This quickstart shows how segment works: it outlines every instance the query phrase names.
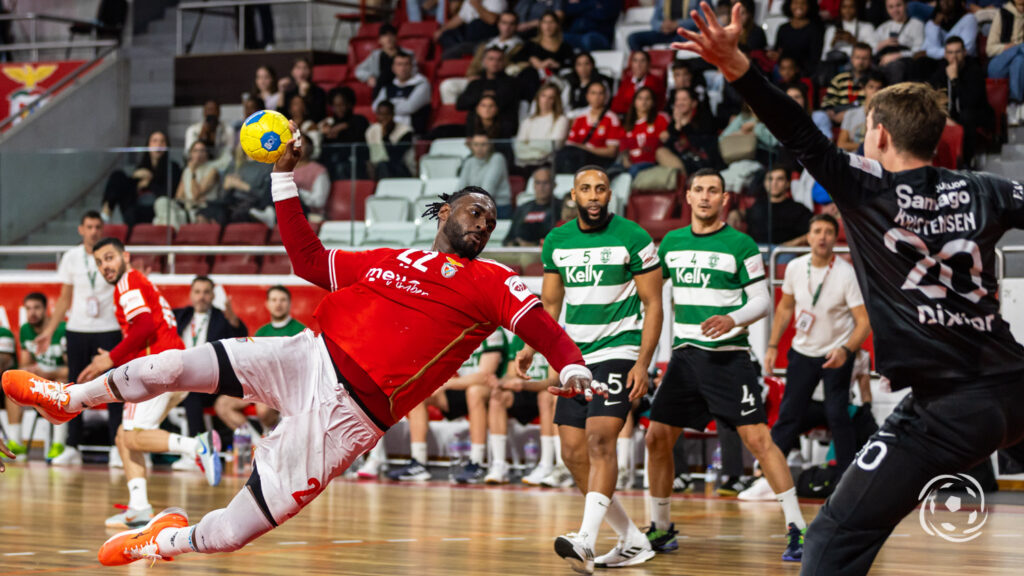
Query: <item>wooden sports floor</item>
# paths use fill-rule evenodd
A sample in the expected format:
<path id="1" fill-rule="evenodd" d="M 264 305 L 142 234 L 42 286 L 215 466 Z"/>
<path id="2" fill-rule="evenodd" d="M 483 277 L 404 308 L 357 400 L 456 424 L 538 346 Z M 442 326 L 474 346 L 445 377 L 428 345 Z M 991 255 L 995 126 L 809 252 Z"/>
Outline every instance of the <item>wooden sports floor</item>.
<path id="1" fill-rule="evenodd" d="M 554 536 L 577 528 L 583 500 L 574 490 L 548 490 L 520 487 L 453 487 L 441 482 L 405 485 L 340 479 L 296 518 L 238 552 L 210 556 L 191 554 L 152 567 L 142 562 L 116 569 L 99 566 L 95 550 L 110 535 L 102 523 L 127 496 L 122 472 L 94 466 L 58 469 L 36 462 L 12 464 L 0 479 L 0 575 L 57 574 L 185 574 L 296 576 L 311 574 L 354 575 L 436 575 L 483 574 L 549 576 L 574 574 L 551 550 Z M 673 501 L 673 518 L 682 533 L 679 552 L 659 556 L 640 567 L 601 571 L 625 575 L 797 575 L 800 567 L 779 560 L 784 547 L 781 513 L 775 502 L 749 503 L 701 495 L 680 495 Z M 995 504 L 980 539 L 957 545 L 924 534 L 915 513 L 901 524 L 880 555 L 872 575 L 969 575 L 1024 574 L 1024 506 Z M 183 506 L 195 522 L 207 511 L 223 506 L 242 485 L 244 478 L 226 474 L 220 487 L 209 488 L 200 475 L 155 471 L 150 477 L 149 494 L 154 507 Z M 633 518 L 642 524 L 646 517 L 643 491 L 629 491 L 622 497 Z M 599 542 L 603 550 L 615 545 L 612 531 L 604 526 Z M 818 504 L 806 503 L 803 509 L 808 520 L 816 513 Z"/>

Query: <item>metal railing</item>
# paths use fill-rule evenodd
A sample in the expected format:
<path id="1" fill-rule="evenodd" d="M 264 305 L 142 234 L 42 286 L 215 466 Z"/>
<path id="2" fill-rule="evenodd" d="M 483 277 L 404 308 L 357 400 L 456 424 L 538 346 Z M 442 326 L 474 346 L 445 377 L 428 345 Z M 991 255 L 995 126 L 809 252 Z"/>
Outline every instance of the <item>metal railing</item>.
<path id="1" fill-rule="evenodd" d="M 196 39 L 203 15 L 210 15 L 236 19 L 238 47 L 239 51 L 244 50 L 245 36 L 245 10 L 247 6 L 290 5 L 305 5 L 306 33 L 305 50 L 313 50 L 313 5 L 335 6 L 341 8 L 353 8 L 365 12 L 375 12 L 378 17 L 392 12 L 390 7 L 372 6 L 365 2 L 338 0 L 224 0 L 208 2 L 186 2 L 179 5 L 177 13 L 177 55 L 189 54 Z M 186 11 L 198 11 L 198 18 L 192 29 L 190 40 L 186 45 L 183 35 L 183 16 Z M 218 8 L 238 9 L 237 13 L 233 10 L 221 11 Z"/>
<path id="2" fill-rule="evenodd" d="M 98 28 L 103 27 L 101 22 L 94 20 L 85 20 L 56 15 L 34 13 L 30 12 L 23 14 L 0 14 L 0 21 L 30 21 L 29 43 L 0 44 L 0 52 L 11 51 L 32 51 L 32 61 L 39 61 L 39 50 L 56 49 L 95 48 L 104 48 L 115 47 L 120 43 L 116 40 L 58 41 L 38 42 L 38 25 L 39 21 L 83 25 Z"/>

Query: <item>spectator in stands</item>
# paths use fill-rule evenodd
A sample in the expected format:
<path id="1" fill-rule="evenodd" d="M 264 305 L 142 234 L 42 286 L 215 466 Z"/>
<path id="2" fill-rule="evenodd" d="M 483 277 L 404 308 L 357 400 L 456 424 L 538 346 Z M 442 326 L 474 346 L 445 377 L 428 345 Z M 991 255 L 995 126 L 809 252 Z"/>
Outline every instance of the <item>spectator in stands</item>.
<path id="1" fill-rule="evenodd" d="M 987 24 L 993 21 L 1000 8 L 1005 4 L 1005 0 L 967 0 L 967 7 L 968 11 L 974 14 L 979 24 L 986 23 L 982 32 L 987 34 L 990 29 Z"/>
<path id="2" fill-rule="evenodd" d="M 871 66 L 871 57 L 872 51 L 870 45 L 858 42 L 854 47 L 850 59 L 850 71 L 842 72 L 833 77 L 828 88 L 822 107 L 833 124 L 837 125 L 841 124 L 846 110 L 862 105 L 864 98 L 864 88 Z"/>
<path id="3" fill-rule="evenodd" d="M 636 92 L 624 122 L 621 146 L 624 152 L 622 163 L 634 179 L 643 171 L 656 165 L 656 152 L 668 138 L 669 119 L 657 109 L 654 91 L 647 87 L 641 87 Z"/>
<path id="4" fill-rule="evenodd" d="M 510 61 L 523 49 L 523 42 L 516 32 L 518 17 L 514 12 L 507 11 L 498 16 L 498 36 L 485 43 L 479 45 L 474 56 L 467 69 L 465 77 L 447 78 L 441 81 L 439 89 L 442 104 L 455 104 L 470 82 L 479 78 L 485 73 L 484 66 L 484 59 L 488 51 L 494 48 L 501 50 L 503 56 L 501 68 L 507 75 L 512 76 L 521 69 L 521 65 L 509 66 Z"/>
<path id="5" fill-rule="evenodd" d="M 14 335 L 8 327 L 0 324 L 0 372 L 17 367 L 16 358 L 16 348 Z M 22 407 L 16 404 L 5 396 L 3 401 L 7 414 L 8 424 L 12 425 L 16 420 L 20 422 L 22 411 Z M 18 456 L 11 447 L 11 443 L 16 441 L 20 442 L 22 435 L 19 430 L 14 433 L 15 438 L 9 438 L 7 443 L 3 444 L 7 449 L 11 451 L 8 455 L 10 457 Z M 75 448 L 73 453 L 78 454 L 77 448 Z M 2 458 L 0 458 L 0 464 L 2 464 Z"/>
<path id="6" fill-rule="evenodd" d="M 683 170 L 687 174 L 692 174 L 702 168 L 716 168 L 722 164 L 716 135 L 710 114 L 703 112 L 695 90 L 689 86 L 674 89 L 672 100 L 671 117 L 668 126 L 668 137 L 665 145 L 657 151 L 658 164 Z"/>
<path id="7" fill-rule="evenodd" d="M 632 52 L 629 64 L 629 73 L 623 77 L 618 90 L 611 103 L 611 110 L 617 114 L 625 114 L 628 110 L 633 101 L 633 97 L 640 87 L 650 88 L 655 94 L 656 107 L 660 107 L 664 98 L 664 78 L 652 74 L 650 68 L 650 56 L 646 51 Z"/>
<path id="8" fill-rule="evenodd" d="M 189 295 L 189 306 L 173 309 L 178 333 L 187 349 L 195 348 L 210 342 L 231 338 L 243 338 L 248 336 L 248 329 L 233 311 L 230 298 L 226 299 L 224 311 L 213 305 L 215 285 L 214 281 L 206 276 L 197 276 L 192 280 Z M 182 404 L 186 411 L 189 435 L 194 436 L 207 430 L 204 420 L 204 410 L 214 406 L 215 395 L 195 392 L 188 394 Z M 194 460 L 182 458 L 177 468 L 196 469 Z"/>
<path id="9" fill-rule="evenodd" d="M 568 74 L 565 80 L 567 85 L 563 93 L 563 103 L 568 119 L 573 120 L 588 111 L 589 105 L 587 99 L 588 87 L 592 82 L 597 81 L 603 84 L 606 94 L 611 94 L 612 83 L 611 79 L 597 71 L 593 56 L 588 52 L 581 52 L 574 57 L 573 71 Z"/>
<path id="10" fill-rule="evenodd" d="M 830 140 L 833 140 L 832 124 L 827 114 L 821 110 L 814 110 L 809 99 L 808 89 L 806 84 L 802 82 L 797 82 L 786 85 L 784 88 L 787 94 L 801 105 L 805 109 L 824 136 Z"/>
<path id="11" fill-rule="evenodd" d="M 696 31 L 696 25 L 689 17 L 689 11 L 696 8 L 699 4 L 688 0 L 678 1 L 655 0 L 651 21 L 651 30 L 632 33 L 627 40 L 629 47 L 631 51 L 640 51 L 656 44 L 662 44 L 684 40 L 677 34 L 677 29 L 681 27 L 690 30 Z"/>
<path id="12" fill-rule="evenodd" d="M 314 145 L 313 153 L 315 157 L 319 157 L 322 138 L 322 134 L 318 131 L 318 124 L 310 117 L 306 99 L 297 94 L 293 94 L 288 101 L 288 114 L 285 115 L 297 125 L 301 133 L 302 133 L 310 136 Z"/>
<path id="13" fill-rule="evenodd" d="M 429 81 L 421 74 L 413 72 L 412 56 L 400 53 L 394 57 L 393 64 L 394 80 L 380 90 L 374 102 L 375 107 L 380 103 L 386 100 L 391 102 L 394 107 L 395 119 L 398 123 L 411 125 L 416 132 L 421 134 L 426 133 L 431 110 L 430 106 L 431 88 Z"/>
<path id="14" fill-rule="evenodd" d="M 306 134 L 302 134 L 303 144 L 300 158 L 294 170 L 294 179 L 297 187 L 300 200 L 310 222 L 315 223 L 322 222 L 326 217 L 326 207 L 330 189 L 330 180 L 326 167 L 312 159 L 312 145 Z"/>
<path id="15" fill-rule="evenodd" d="M 506 246 L 539 246 L 541 242 L 554 227 L 561 215 L 562 203 L 553 193 L 554 189 L 554 175 L 550 168 L 545 167 L 535 169 L 532 175 L 534 194 L 534 199 L 518 205 L 512 218 L 512 224 L 506 237 L 502 243 Z"/>
<path id="16" fill-rule="evenodd" d="M 407 17 L 410 22 L 421 22 L 424 18 L 424 13 L 434 12 L 434 20 L 440 24 L 445 22 L 447 15 L 446 0 L 408 0 L 406 3 Z"/>
<path id="17" fill-rule="evenodd" d="M 373 94 L 375 98 L 381 87 L 390 84 L 394 78 L 393 65 L 394 57 L 400 53 L 412 54 L 398 46 L 396 27 L 386 23 L 380 26 L 378 37 L 379 48 L 370 53 L 355 69 L 355 75 L 357 79 L 373 88 Z M 415 60 L 413 58 L 413 73 L 417 72 Z"/>
<path id="18" fill-rule="evenodd" d="M 923 48 L 927 57 L 940 62 L 946 60 L 946 38 L 955 37 L 959 38 L 967 56 L 973 58 L 977 56 L 976 39 L 978 35 L 978 23 L 976 17 L 965 8 L 964 0 L 937 0 L 935 8 L 931 18 L 925 25 L 925 39 Z M 936 64 L 936 71 L 941 67 Z"/>
<path id="19" fill-rule="evenodd" d="M 471 137 L 477 134 L 486 134 L 489 138 L 497 140 L 509 140 L 515 137 L 517 128 L 514 118 L 502 114 L 499 106 L 497 97 L 490 94 L 485 94 L 480 98 L 475 107 L 467 116 L 466 125 L 466 136 Z M 511 151 L 510 143 L 502 142 L 502 147 Z"/>
<path id="20" fill-rule="evenodd" d="M 984 72 L 975 59 L 967 57 L 964 41 L 953 35 L 946 37 L 945 46 L 945 65 L 935 72 L 930 81 L 932 85 L 946 93 L 948 104 L 948 112 L 950 119 L 963 127 L 963 158 L 965 165 L 970 166 L 974 157 L 977 145 L 977 132 L 980 127 L 990 131 L 994 124 L 994 115 L 987 98 Z"/>
<path id="21" fill-rule="evenodd" d="M 540 86 L 547 81 L 560 81 L 560 72 L 573 66 L 574 49 L 563 40 L 563 34 L 560 20 L 554 12 L 548 12 L 542 17 L 536 38 L 526 42 L 523 49 L 516 56 L 516 60 L 528 62 L 529 66 L 524 68 L 517 77 L 521 99 L 528 102 L 532 100 Z"/>
<path id="22" fill-rule="evenodd" d="M 389 101 L 385 100 L 376 104 L 376 113 L 377 121 L 367 129 L 366 138 L 370 156 L 368 170 L 372 179 L 410 177 L 414 171 L 412 167 L 412 147 L 413 129 L 408 123 L 396 122 L 394 105 Z"/>
<path id="23" fill-rule="evenodd" d="M 266 109 L 277 110 L 283 105 L 283 93 L 279 86 L 276 74 L 272 68 L 266 65 L 261 65 L 256 70 L 253 88 L 250 96 L 256 97 L 262 100 Z"/>
<path id="24" fill-rule="evenodd" d="M 783 13 L 789 20 L 778 29 L 774 50 L 768 53 L 769 58 L 775 60 L 787 56 L 794 58 L 802 71 L 809 76 L 813 75 L 821 58 L 823 47 L 824 26 L 819 16 L 817 3 L 810 0 L 786 0 L 783 4 Z"/>
<path id="25" fill-rule="evenodd" d="M 862 105 L 846 110 L 836 142 L 839 147 L 851 152 L 857 152 L 861 147 L 867 128 L 865 112 L 870 101 L 877 92 L 886 86 L 886 79 L 882 73 L 875 71 L 869 71 L 864 88 L 864 99 Z"/>
<path id="26" fill-rule="evenodd" d="M 354 113 L 355 95 L 351 88 L 343 87 L 334 89 L 330 94 L 331 102 L 331 115 L 319 124 L 319 131 L 323 139 L 323 148 L 320 156 L 324 164 L 329 167 L 331 180 L 346 179 L 352 177 L 365 178 L 363 167 L 368 157 L 365 145 L 365 135 L 370 123 L 364 115 Z M 355 152 L 355 165 L 351 163 Z"/>
<path id="27" fill-rule="evenodd" d="M 143 153 L 130 177 L 123 171 L 115 170 L 108 179 L 104 194 L 101 213 L 105 222 L 109 220 L 115 207 L 120 210 L 124 223 L 130 226 L 140 223 L 150 223 L 154 217 L 153 207 L 157 198 L 168 195 L 171 190 L 176 190 L 181 177 L 181 165 L 170 160 L 168 153 L 168 142 L 165 133 L 161 131 L 156 131 L 150 134 L 147 143 L 149 150 Z"/>
<path id="28" fill-rule="evenodd" d="M 1006 112 L 1009 125 L 1016 126 L 1021 124 L 1024 109 L 1021 105 L 1024 100 L 1024 0 L 1012 0 L 1001 7 L 994 19 L 987 39 L 986 52 L 990 59 L 988 65 L 988 76 L 994 78 L 1009 78 L 1009 104 Z"/>
<path id="29" fill-rule="evenodd" d="M 458 190 L 468 186 L 478 186 L 490 192 L 496 204 L 498 218 L 505 219 L 511 217 L 511 193 L 508 178 L 508 170 L 504 155 L 496 153 L 490 139 L 486 133 L 478 132 L 469 138 L 467 143 L 472 154 L 463 161 L 459 171 Z"/>
<path id="30" fill-rule="evenodd" d="M 566 0 L 564 6 L 565 14 L 568 18 L 570 23 L 566 29 L 565 40 L 576 49 L 590 52 L 596 50 L 606 50 L 612 48 L 615 24 L 618 19 L 621 8 L 621 0 Z"/>
<path id="31" fill-rule="evenodd" d="M 456 101 L 456 109 L 464 111 L 471 111 L 475 109 L 483 96 L 488 95 L 494 98 L 498 106 L 498 112 L 503 122 L 511 123 L 514 127 L 518 120 L 519 100 L 516 81 L 505 73 L 506 56 L 501 48 L 494 47 L 486 49 L 482 62 L 482 75 L 469 83 Z"/>
<path id="32" fill-rule="evenodd" d="M 777 165 L 772 167 L 765 173 L 764 184 L 768 197 L 767 203 L 763 197 L 758 199 L 746 212 L 747 231 L 758 243 L 785 246 L 807 246 L 807 233 L 812 215 L 809 209 L 792 198 L 790 187 L 790 175 L 786 168 Z"/>
<path id="33" fill-rule="evenodd" d="M 890 19 L 877 27 L 875 34 L 875 55 L 890 84 L 910 79 L 915 72 L 913 58 L 922 52 L 924 44 L 924 24 L 919 20 L 911 19 L 907 13 L 906 0 L 886 0 L 886 9 Z"/>
<path id="34" fill-rule="evenodd" d="M 274 24 L 271 5 L 250 5 L 245 8 L 244 13 L 245 22 L 244 31 L 244 45 L 246 50 L 272 50 L 275 42 Z"/>
<path id="35" fill-rule="evenodd" d="M 587 88 L 588 111 L 576 118 L 570 129 L 566 145 L 556 153 L 556 172 L 561 173 L 572 173 L 580 167 L 589 164 L 595 164 L 606 168 L 612 164 L 618 155 L 621 126 L 617 115 L 607 108 L 607 91 L 604 83 L 594 79 Z"/>
<path id="36" fill-rule="evenodd" d="M 823 382 L 825 408 L 828 425 L 835 443 L 838 472 L 842 473 L 853 461 L 859 447 L 848 407 L 850 403 L 850 383 L 857 352 L 870 333 L 870 323 L 852 265 L 833 253 L 840 226 L 833 216 L 822 214 L 810 219 L 808 234 L 812 253 L 793 259 L 786 268 L 781 300 L 777 307 L 765 356 L 764 370 L 766 375 L 773 375 L 779 343 L 791 319 L 796 316 L 795 326 L 796 330 L 788 356 L 785 392 L 780 405 L 778 420 L 772 430 L 772 438 L 785 455 L 799 444 L 799 434 L 807 428 L 802 426 L 808 404 L 819 382 Z"/>
<path id="37" fill-rule="evenodd" d="M 232 170 L 224 176 L 223 185 L 228 222 L 250 222 L 256 219 L 265 223 L 267 208 L 273 214 L 273 205 L 270 193 L 272 165 L 255 161 L 248 157 L 241 149 L 236 149 L 235 162 Z"/>
<path id="38" fill-rule="evenodd" d="M 234 139 L 230 129 L 220 118 L 220 106 L 215 100 L 208 100 L 204 105 L 203 111 L 204 117 L 203 121 L 189 126 L 186 130 L 185 137 L 185 151 L 187 156 L 192 147 L 193 143 L 200 140 L 204 142 L 208 150 L 216 150 L 220 155 L 212 159 L 219 169 L 224 170 L 231 161 L 231 151 L 233 147 Z"/>
<path id="39" fill-rule="evenodd" d="M 800 81 L 803 77 L 801 69 L 796 59 L 791 56 L 784 56 L 779 59 L 776 72 L 778 77 L 777 86 L 783 87 L 789 84 Z"/>
<path id="40" fill-rule="evenodd" d="M 735 133 L 754 134 L 756 138 L 758 151 L 757 158 L 763 164 L 769 161 L 771 155 L 777 151 L 779 143 L 767 128 L 753 113 L 748 106 L 744 105 L 739 113 L 733 116 L 729 123 L 719 136 L 719 143 L 727 136 Z"/>
<path id="41" fill-rule="evenodd" d="M 302 97 L 305 101 L 309 117 L 315 122 L 322 120 L 326 115 L 326 92 L 312 81 L 312 67 L 310 61 L 303 56 L 294 61 L 289 78 L 283 78 L 279 85 L 284 94 L 283 99 L 283 104 L 288 105 L 295 94 Z"/>
<path id="42" fill-rule="evenodd" d="M 206 211 L 209 202 L 219 200 L 221 195 L 221 182 L 219 170 L 210 160 L 208 145 L 202 139 L 194 141 L 189 149 L 187 164 L 173 199 L 167 196 L 157 199 L 154 204 L 154 223 L 177 227 L 188 222 L 216 222 L 223 218 L 223 214 Z"/>
<path id="43" fill-rule="evenodd" d="M 665 110 L 671 113 L 675 100 L 675 91 L 679 89 L 683 89 L 687 88 L 692 89 L 701 103 L 706 105 L 707 101 L 707 89 L 703 75 L 696 75 L 688 62 L 684 60 L 674 60 L 671 66 L 671 76 L 672 80 L 670 89 L 667 96 Z"/>
<path id="44" fill-rule="evenodd" d="M 839 5 L 839 20 L 830 26 L 825 32 L 823 58 L 827 61 L 834 62 L 841 65 L 852 58 L 856 44 L 861 43 L 868 46 L 869 51 L 875 40 L 875 30 L 872 24 L 861 19 L 862 3 L 857 0 L 842 0 Z"/>
<path id="45" fill-rule="evenodd" d="M 514 10 L 518 17 L 519 23 L 517 29 L 519 33 L 527 37 L 531 37 L 535 35 L 541 23 L 541 19 L 546 13 L 553 12 L 561 23 L 565 17 L 564 6 L 565 0 L 517 0 Z"/>
<path id="46" fill-rule="evenodd" d="M 447 20 L 434 34 L 434 39 L 439 42 L 444 50 L 444 58 L 456 58 L 473 53 L 478 43 L 488 40 L 497 35 L 498 31 L 496 26 L 499 15 L 507 9 L 507 0 L 464 0 L 457 15 Z"/>
<path id="47" fill-rule="evenodd" d="M 562 147 L 568 134 L 569 120 L 563 113 L 559 90 L 554 84 L 546 83 L 537 92 L 534 102 L 534 112 L 520 124 L 514 148 L 517 165 L 526 173 L 531 173 L 541 166 L 551 166 L 556 150 Z"/>

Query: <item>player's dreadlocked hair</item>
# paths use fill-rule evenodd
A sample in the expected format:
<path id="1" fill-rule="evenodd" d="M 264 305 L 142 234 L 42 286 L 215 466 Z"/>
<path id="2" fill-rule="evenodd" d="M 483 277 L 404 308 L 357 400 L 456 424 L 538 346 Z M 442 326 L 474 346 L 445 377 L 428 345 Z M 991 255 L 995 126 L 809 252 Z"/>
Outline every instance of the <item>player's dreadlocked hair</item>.
<path id="1" fill-rule="evenodd" d="M 440 209 L 446 204 L 450 205 L 456 200 L 464 196 L 471 194 L 481 194 L 493 199 L 489 193 L 483 188 L 476 186 L 468 186 L 452 194 L 444 193 L 437 195 L 442 201 L 428 204 L 426 209 L 421 216 L 430 219 L 437 220 Z"/>

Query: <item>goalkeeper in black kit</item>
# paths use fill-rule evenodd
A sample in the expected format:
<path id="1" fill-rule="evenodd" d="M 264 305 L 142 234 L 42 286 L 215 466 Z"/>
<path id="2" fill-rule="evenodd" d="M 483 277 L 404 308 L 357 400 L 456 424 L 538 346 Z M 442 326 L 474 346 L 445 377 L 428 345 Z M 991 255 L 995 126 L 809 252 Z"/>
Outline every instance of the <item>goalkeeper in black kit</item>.
<path id="1" fill-rule="evenodd" d="M 992 452 L 1024 440 L 1024 348 L 1013 339 L 996 300 L 995 246 L 1007 229 L 1024 227 L 1024 185 L 993 175 L 931 167 L 931 159 L 947 121 L 942 96 L 923 84 L 901 83 L 880 91 L 868 105 L 863 157 L 838 149 L 821 134 L 801 107 L 765 79 L 738 49 L 740 5 L 735 3 L 730 26 L 720 26 L 711 7 L 702 2 L 703 19 L 691 12 L 700 32 L 678 31 L 688 41 L 673 44 L 673 49 L 691 50 L 719 69 L 767 127 L 830 194 L 843 215 L 858 280 L 874 330 L 877 370 L 892 381 L 892 389 L 912 389 L 860 453 L 807 531 L 801 575 L 865 575 L 881 547 L 896 525 L 917 506 L 922 489 L 937 475 L 964 471 L 988 458 Z"/>

